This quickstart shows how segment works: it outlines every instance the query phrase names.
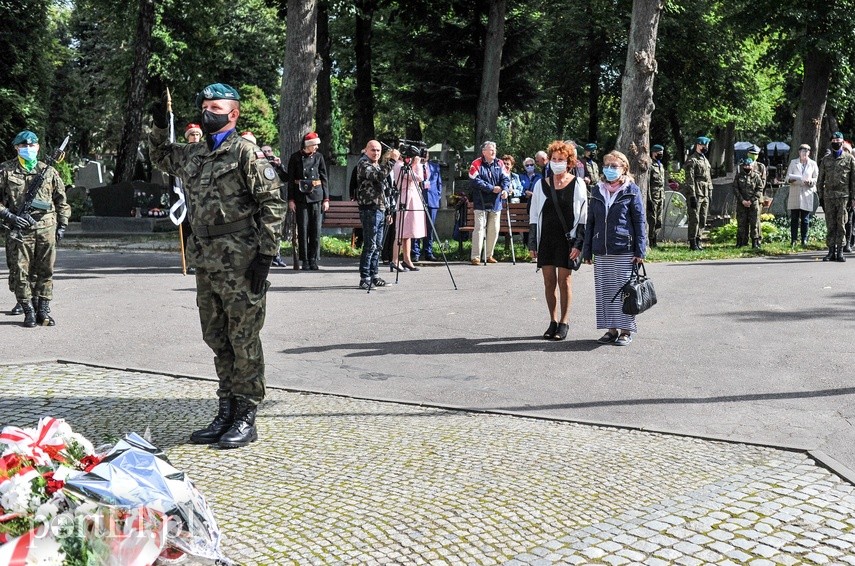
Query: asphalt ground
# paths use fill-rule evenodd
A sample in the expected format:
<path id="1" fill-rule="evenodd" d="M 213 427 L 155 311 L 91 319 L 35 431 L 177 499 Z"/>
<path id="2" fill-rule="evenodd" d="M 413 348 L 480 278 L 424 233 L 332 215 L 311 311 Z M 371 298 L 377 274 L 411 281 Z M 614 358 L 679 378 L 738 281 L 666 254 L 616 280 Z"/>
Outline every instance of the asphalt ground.
<path id="1" fill-rule="evenodd" d="M 592 267 L 585 266 L 574 276 L 570 331 L 564 342 L 547 342 L 539 337 L 548 324 L 540 275 L 532 264 L 474 266 L 451 263 L 457 291 L 443 264 L 425 266 L 417 273 L 382 274 L 390 284 L 369 294 L 358 289 L 357 260 L 324 258 L 320 272 L 273 269 L 263 339 L 269 385 L 292 389 L 624 426 L 823 451 L 850 469 L 855 467 L 852 399 L 855 392 L 853 329 L 855 325 L 855 259 L 844 264 L 819 262 L 819 252 L 776 258 L 648 265 L 660 302 L 638 318 L 639 331 L 629 348 L 597 345 Z M 58 253 L 52 311 L 57 327 L 24 329 L 19 316 L 0 315 L 1 362 L 66 360 L 213 378 L 213 356 L 202 341 L 195 307 L 194 276 L 182 276 L 177 256 L 164 252 L 62 249 Z"/>

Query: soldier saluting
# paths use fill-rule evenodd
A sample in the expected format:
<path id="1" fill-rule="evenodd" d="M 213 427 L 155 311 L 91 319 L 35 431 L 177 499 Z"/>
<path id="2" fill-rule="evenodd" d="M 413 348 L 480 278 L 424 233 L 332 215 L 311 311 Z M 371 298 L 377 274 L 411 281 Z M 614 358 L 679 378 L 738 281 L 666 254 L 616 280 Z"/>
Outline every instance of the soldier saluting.
<path id="1" fill-rule="evenodd" d="M 265 318 L 269 268 L 278 250 L 285 204 L 280 194 L 281 183 L 272 165 L 254 144 L 240 137 L 235 128 L 240 112 L 239 92 L 227 84 L 215 83 L 205 88 L 196 98 L 196 105 L 202 112 L 201 126 L 206 135 L 204 143 L 184 144 L 170 143 L 167 139 L 167 114 L 162 102 L 153 107 L 154 128 L 151 134 L 152 160 L 163 170 L 182 177 L 193 234 L 188 239 L 186 252 L 189 265 L 196 269 L 197 302 L 204 341 L 214 351 L 218 385 L 219 412 L 208 426 L 191 434 L 191 443 L 217 444 L 222 448 L 243 447 L 258 438 L 255 422 L 257 408 L 265 396 L 265 369 L 260 334 Z"/>
<path id="2" fill-rule="evenodd" d="M 37 135 L 25 129 L 13 139 L 12 144 L 16 149 L 18 156 L 0 165 L 0 219 L 12 230 L 21 235 L 19 240 L 11 236 L 11 231 L 7 236 L 8 265 L 10 269 L 9 282 L 24 315 L 24 327 L 33 327 L 37 325 L 54 326 L 56 321 L 49 315 L 49 304 L 53 297 L 53 273 L 56 254 L 56 245 L 63 237 L 72 211 L 67 203 L 64 184 L 55 169 L 38 160 L 39 144 Z M 32 199 L 29 213 L 17 214 L 27 197 L 28 191 L 33 190 L 33 183 L 41 183 Z"/>

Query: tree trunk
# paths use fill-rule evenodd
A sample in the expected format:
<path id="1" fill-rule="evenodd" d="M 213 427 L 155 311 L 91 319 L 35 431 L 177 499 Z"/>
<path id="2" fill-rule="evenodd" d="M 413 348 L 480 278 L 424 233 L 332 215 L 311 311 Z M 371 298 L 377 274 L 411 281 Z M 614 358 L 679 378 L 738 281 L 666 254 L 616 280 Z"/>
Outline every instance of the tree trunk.
<path id="1" fill-rule="evenodd" d="M 671 131 L 671 135 L 674 141 L 675 149 L 674 159 L 682 166 L 686 159 L 686 155 L 685 142 L 683 137 L 682 128 L 679 118 L 676 112 L 669 112 L 668 115 L 669 126 Z"/>
<path id="2" fill-rule="evenodd" d="M 127 103 L 123 117 L 123 126 L 121 139 L 116 159 L 116 165 L 112 183 L 129 182 L 133 180 L 136 162 L 142 130 L 142 123 L 145 104 L 146 85 L 148 78 L 148 66 L 151 55 L 151 40 L 155 19 L 154 0 L 140 0 L 134 43 L 135 47 L 134 60 L 131 71 Z"/>
<path id="3" fill-rule="evenodd" d="M 354 139 L 352 145 L 353 149 L 364 148 L 368 141 L 375 138 L 374 117 L 374 100 L 372 86 L 372 50 L 371 45 L 373 16 L 377 6 L 377 0 L 356 0 L 357 11 L 356 15 L 354 45 L 356 70 L 356 82 L 354 92 L 356 111 L 354 122 Z"/>
<path id="4" fill-rule="evenodd" d="M 490 0 L 489 15 L 484 47 L 484 59 L 476 119 L 476 150 L 485 141 L 494 140 L 497 129 L 499 102 L 498 97 L 502 55 L 504 43 L 505 16 L 507 0 Z"/>
<path id="5" fill-rule="evenodd" d="M 620 131 L 617 142 L 617 148 L 625 154 L 629 160 L 631 171 L 642 194 L 642 202 L 646 203 L 651 160 L 649 154 L 649 133 L 651 116 L 655 106 L 653 102 L 653 86 L 657 65 L 655 58 L 656 41 L 660 16 L 663 7 L 662 0 L 634 0 L 626 63 L 622 84 Z"/>
<path id="6" fill-rule="evenodd" d="M 733 172 L 734 166 L 734 154 L 735 132 L 735 123 L 731 121 L 727 123 L 725 134 L 724 147 L 724 172 L 727 174 Z"/>
<path id="7" fill-rule="evenodd" d="M 279 128 L 280 150 L 284 158 L 300 148 L 302 138 L 311 128 L 314 115 L 313 92 L 320 65 L 316 50 L 317 6 L 316 0 L 287 0 L 286 42 L 280 104 L 280 121 Z"/>
<path id="8" fill-rule="evenodd" d="M 329 10 L 327 0 L 320 0 L 318 6 L 317 29 L 317 49 L 322 65 L 318 75 L 316 96 L 317 100 L 316 114 L 315 118 L 317 131 L 322 142 L 319 149 L 328 165 L 335 163 L 336 157 L 334 153 L 336 149 L 333 143 L 332 118 L 333 107 L 332 98 L 331 73 L 332 60 L 330 51 L 331 47 L 331 39 L 329 33 Z"/>
<path id="9" fill-rule="evenodd" d="M 718 177 L 722 175 L 724 155 L 724 149 L 726 142 L 723 128 L 720 126 L 715 126 L 713 133 L 713 138 L 714 142 L 711 146 L 709 153 L 707 157 L 711 167 L 711 177 Z"/>
<path id="10" fill-rule="evenodd" d="M 821 158 L 822 154 L 819 147 L 823 116 L 827 101 L 833 63 L 830 57 L 815 49 L 806 54 L 804 62 L 804 76 L 799 105 L 795 119 L 790 155 L 791 160 L 797 158 L 799 144 L 808 143 L 812 149 L 812 155 Z"/>

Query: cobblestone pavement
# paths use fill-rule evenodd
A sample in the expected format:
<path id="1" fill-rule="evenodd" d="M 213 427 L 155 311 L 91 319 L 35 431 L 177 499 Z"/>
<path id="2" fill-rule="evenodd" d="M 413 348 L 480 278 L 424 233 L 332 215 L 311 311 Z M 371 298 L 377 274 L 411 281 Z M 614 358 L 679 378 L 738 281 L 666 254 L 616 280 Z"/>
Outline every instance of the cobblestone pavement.
<path id="1" fill-rule="evenodd" d="M 799 452 L 560 422 L 271 390 L 257 418 L 262 440 L 242 450 L 221 451 L 184 443 L 190 430 L 205 424 L 214 411 L 212 382 L 72 364 L 47 363 L 0 366 L 0 424 L 33 425 L 41 415 L 60 416 L 96 443 L 146 429 L 178 468 L 187 471 L 211 503 L 224 534 L 224 550 L 234 561 L 244 565 L 317 564 L 685 564 L 855 564 L 855 494 L 852 487 Z"/>

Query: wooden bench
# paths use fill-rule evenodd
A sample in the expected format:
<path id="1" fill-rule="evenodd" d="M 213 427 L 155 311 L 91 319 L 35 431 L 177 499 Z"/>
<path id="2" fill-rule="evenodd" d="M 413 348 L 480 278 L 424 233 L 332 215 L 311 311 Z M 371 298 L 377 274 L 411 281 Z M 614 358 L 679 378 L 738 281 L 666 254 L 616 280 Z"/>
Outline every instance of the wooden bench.
<path id="1" fill-rule="evenodd" d="M 354 201 L 330 201 L 328 210 L 324 213 L 322 226 L 326 228 L 332 228 L 361 229 L 362 227 L 358 203 Z M 352 234 L 351 239 L 351 246 L 355 247 L 356 234 Z"/>
<path id="2" fill-rule="evenodd" d="M 529 214 L 527 210 L 527 203 L 511 203 L 507 205 L 510 212 L 510 230 L 508 224 L 508 210 L 501 210 L 501 218 L 499 231 L 499 235 L 505 236 L 505 247 L 507 251 L 512 242 L 512 236 L 515 234 L 521 234 L 528 233 L 530 229 L 530 224 Z M 465 232 L 474 232 L 474 206 L 470 203 L 466 203 L 466 223 L 458 228 L 461 235 L 459 242 L 459 257 L 463 259 L 462 234 Z"/>

